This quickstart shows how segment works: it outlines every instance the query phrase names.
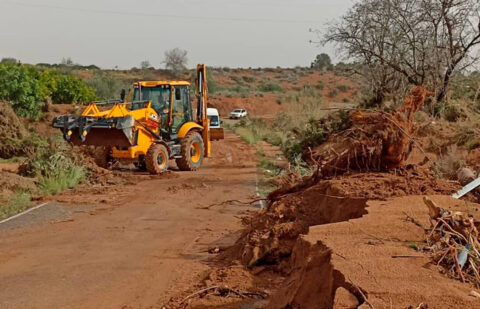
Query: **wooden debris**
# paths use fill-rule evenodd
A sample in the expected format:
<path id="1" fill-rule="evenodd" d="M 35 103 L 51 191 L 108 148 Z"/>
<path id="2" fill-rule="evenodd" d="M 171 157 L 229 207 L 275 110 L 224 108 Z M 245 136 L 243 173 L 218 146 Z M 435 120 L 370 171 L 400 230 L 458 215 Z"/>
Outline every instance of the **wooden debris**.
<path id="1" fill-rule="evenodd" d="M 438 206 L 431 200 L 426 196 L 425 197 L 424 195 L 423 200 L 425 204 L 428 208 L 429 210 L 429 214 L 430 218 L 434 220 L 440 217 L 440 210 Z"/>
<path id="2" fill-rule="evenodd" d="M 229 295 L 234 295 L 241 298 L 251 298 L 264 299 L 268 296 L 263 293 L 236 290 L 225 286 L 220 286 L 217 285 L 209 287 L 197 291 L 185 297 L 180 303 L 181 304 L 185 303 L 188 300 L 192 298 L 197 296 L 202 297 L 208 294 L 212 294 L 217 296 L 226 297 L 231 296 Z"/>
<path id="3" fill-rule="evenodd" d="M 433 260 L 437 265 L 442 265 L 448 275 L 459 280 L 472 283 L 480 288 L 480 276 L 478 270 L 480 266 L 480 250 L 479 234 L 477 228 L 479 222 L 475 221 L 472 216 L 461 212 L 452 212 L 439 207 L 432 201 L 428 197 L 424 197 L 424 202 L 428 209 L 432 227 L 426 230 L 427 235 L 426 237 L 427 245 L 424 249 L 430 252 Z M 459 257 L 462 251 L 467 252 L 467 260 L 459 261 Z"/>

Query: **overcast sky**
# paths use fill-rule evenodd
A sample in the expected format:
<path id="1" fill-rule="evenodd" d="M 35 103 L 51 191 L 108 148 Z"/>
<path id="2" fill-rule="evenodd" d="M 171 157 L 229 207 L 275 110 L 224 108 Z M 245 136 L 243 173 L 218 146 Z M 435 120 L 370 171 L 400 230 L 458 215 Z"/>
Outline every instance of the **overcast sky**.
<path id="1" fill-rule="evenodd" d="M 325 27 L 325 23 L 344 14 L 354 0 L 153 0 L 75 0 L 0 0 L 0 57 L 14 57 L 26 63 L 36 63 L 40 62 L 57 63 L 64 57 L 71 57 L 75 62 L 86 65 L 95 64 L 103 68 L 129 68 L 139 65 L 142 60 L 149 60 L 154 67 L 160 67 L 166 50 L 178 47 L 188 51 L 189 67 L 194 67 L 198 62 L 213 66 L 246 67 L 281 67 L 308 66 L 317 53 L 324 52 L 334 55 L 332 47 L 322 47 L 308 42 L 317 38 L 309 29 L 321 29 Z"/>

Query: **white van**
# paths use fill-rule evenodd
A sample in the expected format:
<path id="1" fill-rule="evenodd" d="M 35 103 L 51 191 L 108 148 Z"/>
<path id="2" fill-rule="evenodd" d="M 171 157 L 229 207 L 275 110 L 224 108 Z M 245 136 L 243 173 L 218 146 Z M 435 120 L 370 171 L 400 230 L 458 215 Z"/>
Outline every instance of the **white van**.
<path id="1" fill-rule="evenodd" d="M 210 128 L 220 128 L 220 118 L 218 110 L 215 108 L 207 108 L 207 116 L 210 120 Z"/>
<path id="2" fill-rule="evenodd" d="M 211 140 L 219 140 L 224 139 L 224 131 L 222 127 L 221 126 L 221 122 L 219 113 L 217 109 L 215 108 L 207 108 L 207 117 L 208 117 L 210 121 L 209 126 L 210 132 L 210 136 Z"/>

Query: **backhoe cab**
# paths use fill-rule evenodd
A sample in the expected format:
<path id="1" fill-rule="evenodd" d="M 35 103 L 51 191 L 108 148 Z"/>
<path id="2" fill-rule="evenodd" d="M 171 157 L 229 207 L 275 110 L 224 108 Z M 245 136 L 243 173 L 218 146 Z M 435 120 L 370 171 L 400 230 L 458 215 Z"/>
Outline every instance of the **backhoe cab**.
<path id="1" fill-rule="evenodd" d="M 55 118 L 53 122 L 53 126 L 62 130 L 64 138 L 75 145 L 91 145 L 98 146 L 96 160 L 100 166 L 107 167 L 117 160 L 134 162 L 138 168 L 144 169 L 153 174 L 164 172 L 168 167 L 170 159 L 175 159 L 179 170 L 192 171 L 198 169 L 201 165 L 204 158 L 210 156 L 212 135 L 214 140 L 223 139 L 223 128 L 210 129 L 207 114 L 208 91 L 206 84 L 206 65 L 198 65 L 196 82 L 197 96 L 197 103 L 194 110 L 190 96 L 190 83 L 185 81 L 142 81 L 134 83 L 129 94 L 130 102 L 125 101 L 125 92 L 121 94 L 122 100 L 97 103 L 92 103 L 79 115 L 66 115 Z M 110 109 L 103 110 L 102 106 L 112 106 Z"/>

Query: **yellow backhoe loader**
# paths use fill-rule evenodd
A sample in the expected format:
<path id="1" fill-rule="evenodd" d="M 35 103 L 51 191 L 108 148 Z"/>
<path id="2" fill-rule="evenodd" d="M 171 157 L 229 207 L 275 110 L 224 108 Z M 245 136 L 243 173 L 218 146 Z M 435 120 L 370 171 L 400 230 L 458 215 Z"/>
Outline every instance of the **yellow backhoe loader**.
<path id="1" fill-rule="evenodd" d="M 103 167 L 107 167 L 116 160 L 133 162 L 138 168 L 143 169 L 153 174 L 159 174 L 168 169 L 170 159 L 175 159 L 179 170 L 190 171 L 197 170 L 201 165 L 205 157 L 209 157 L 211 152 L 211 140 L 223 139 L 223 128 L 215 129 L 210 129 L 207 114 L 208 92 L 206 82 L 206 65 L 198 65 L 196 78 L 197 100 L 195 109 L 190 99 L 190 83 L 185 81 L 141 81 L 134 83 L 129 93 L 130 102 L 125 101 L 125 91 L 122 91 L 121 100 L 115 100 L 104 102 L 91 103 L 80 115 L 64 115 L 53 119 L 53 127 L 61 129 L 65 139 L 75 145 L 93 145 L 97 147 L 96 163 Z M 111 105 L 109 109 L 104 108 Z"/>

